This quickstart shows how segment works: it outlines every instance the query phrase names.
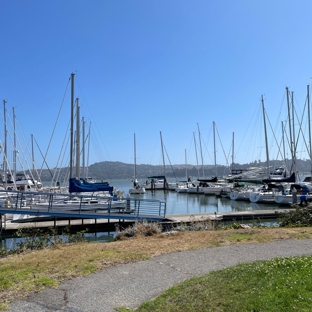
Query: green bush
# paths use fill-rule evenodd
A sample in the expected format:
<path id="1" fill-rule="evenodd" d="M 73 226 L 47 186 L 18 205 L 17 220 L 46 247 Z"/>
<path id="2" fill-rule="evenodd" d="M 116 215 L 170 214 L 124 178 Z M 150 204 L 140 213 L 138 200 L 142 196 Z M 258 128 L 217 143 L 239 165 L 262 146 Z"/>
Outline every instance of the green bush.
<path id="1" fill-rule="evenodd" d="M 295 210 L 282 213 L 280 213 L 279 222 L 280 222 L 279 226 L 282 227 L 286 227 L 311 226 L 312 224 L 312 206 L 310 205 L 302 207 L 303 206 L 296 205 L 294 206 Z"/>

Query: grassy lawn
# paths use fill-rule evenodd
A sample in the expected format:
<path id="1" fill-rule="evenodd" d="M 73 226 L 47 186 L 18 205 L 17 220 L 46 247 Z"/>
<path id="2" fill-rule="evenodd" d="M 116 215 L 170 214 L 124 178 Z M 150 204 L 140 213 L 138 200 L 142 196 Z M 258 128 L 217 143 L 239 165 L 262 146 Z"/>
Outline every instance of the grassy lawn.
<path id="1" fill-rule="evenodd" d="M 58 245 L 52 248 L 28 252 L 16 255 L 12 255 L 0 259 L 0 309 L 6 309 L 11 301 L 23 297 L 32 292 L 40 291 L 47 287 L 57 287 L 60 282 L 73 277 L 84 276 L 104 268 L 118 264 L 143 260 L 163 254 L 178 251 L 235 244 L 266 242 L 283 239 L 312 238 L 312 228 L 306 227 L 304 228 L 281 228 L 226 230 L 208 231 L 178 232 L 173 235 L 158 234 L 148 237 L 138 235 L 134 238 L 108 243 L 83 243 Z M 221 276 L 210 275 L 173 288 L 170 292 L 175 293 L 178 298 L 179 288 L 187 288 L 188 283 L 203 285 L 203 291 L 196 291 L 193 296 L 203 294 L 210 294 L 211 289 L 207 287 L 205 279 L 214 279 L 216 283 L 219 279 L 220 289 L 215 293 L 216 298 L 224 284 L 229 283 L 220 296 L 226 300 L 230 300 L 234 295 L 223 295 L 225 291 L 233 291 L 237 296 L 244 293 L 235 285 L 244 271 L 249 272 L 241 284 L 245 284 L 247 279 L 254 280 L 251 287 L 256 289 L 251 297 L 263 296 L 266 286 L 262 284 L 264 280 L 272 281 L 270 276 L 262 273 L 256 268 L 261 267 L 260 263 L 249 266 L 247 271 L 244 266 L 214 273 Z M 286 276 L 293 272 L 294 266 L 280 266 Z M 210 311 L 227 311 L 218 308 L 220 303 L 214 299 L 215 305 Z M 273 309 L 266 310 L 257 309 L 253 311 L 278 311 Z M 294 300 L 301 300 L 295 296 Z M 271 295 L 269 290 L 266 296 Z M 265 276 L 261 280 L 259 276 Z M 200 297 L 194 301 L 200 301 Z M 255 274 L 255 278 L 250 277 Z M 309 300 L 305 297 L 304 301 Z M 209 309 L 200 311 L 209 311 Z M 235 283 L 233 281 L 235 275 Z"/>
<path id="2" fill-rule="evenodd" d="M 190 311 L 194 312 L 211 311 L 215 312 L 220 311 L 277 311 L 311 311 L 312 301 L 312 257 L 295 257 L 291 258 L 280 258 L 268 261 L 261 261 L 245 264 L 211 273 L 201 277 L 189 280 L 171 288 L 155 299 L 155 300 L 144 303 L 135 311 L 141 312 L 146 311 Z M 129 311 L 129 309 L 123 308 L 117 308 L 118 311 Z"/>

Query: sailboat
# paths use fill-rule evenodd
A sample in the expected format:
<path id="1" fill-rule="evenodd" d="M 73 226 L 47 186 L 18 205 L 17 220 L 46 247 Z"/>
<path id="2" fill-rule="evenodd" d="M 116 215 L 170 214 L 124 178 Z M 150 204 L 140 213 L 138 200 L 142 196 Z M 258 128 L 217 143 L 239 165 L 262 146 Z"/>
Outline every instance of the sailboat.
<path id="1" fill-rule="evenodd" d="M 98 192 L 107 192 L 112 195 L 114 191 L 114 187 L 109 185 L 109 183 L 105 182 L 91 183 L 84 179 L 79 179 L 80 173 L 80 165 L 79 160 L 80 152 L 79 154 L 80 149 L 79 140 L 79 114 L 77 113 L 77 136 L 76 143 L 77 141 L 76 162 L 76 177 L 74 177 L 73 171 L 73 167 L 74 160 L 73 162 L 74 140 L 74 77 L 75 73 L 71 73 L 71 122 L 70 145 L 70 168 L 69 189 L 69 193 Z M 77 106 L 77 110 L 78 112 L 78 104 Z"/>
<path id="2" fill-rule="evenodd" d="M 157 190 L 164 190 L 168 189 L 168 185 L 165 174 L 166 173 L 166 169 L 164 153 L 164 147 L 162 137 L 162 133 L 160 132 L 161 149 L 162 153 L 163 165 L 163 175 L 151 176 L 148 177 L 146 182 L 145 189 L 154 191 Z"/>
<path id="3" fill-rule="evenodd" d="M 129 189 L 129 194 L 144 194 L 146 192 L 144 187 L 140 186 L 136 177 L 136 136 L 134 132 L 134 172 L 133 187 Z"/>
<path id="4" fill-rule="evenodd" d="M 186 178 L 185 182 L 182 182 L 178 183 L 176 188 L 175 189 L 176 192 L 179 193 L 187 193 L 188 188 L 189 184 L 189 181 L 187 171 L 187 158 L 186 149 L 185 151 L 185 166 L 186 174 Z"/>

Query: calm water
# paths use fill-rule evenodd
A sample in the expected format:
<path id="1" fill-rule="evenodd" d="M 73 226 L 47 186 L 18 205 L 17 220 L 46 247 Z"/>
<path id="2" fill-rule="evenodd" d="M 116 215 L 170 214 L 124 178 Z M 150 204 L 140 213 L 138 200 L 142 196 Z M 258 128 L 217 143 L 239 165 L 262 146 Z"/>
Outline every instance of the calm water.
<path id="1" fill-rule="evenodd" d="M 146 191 L 146 193 L 141 195 L 130 195 L 133 197 L 148 199 L 158 199 L 167 203 L 167 215 L 182 214 L 187 214 L 206 213 L 239 211 L 260 210 L 266 210 L 277 209 L 280 207 L 275 204 L 260 204 L 242 201 L 234 201 L 227 198 L 219 198 L 215 196 L 200 194 L 196 194 L 178 193 L 174 191 L 160 190 L 155 191 Z M 126 196 L 132 184 L 131 180 L 108 180 L 109 184 L 124 192 L 125 197 Z M 174 182 L 173 180 L 168 182 Z"/>
<path id="2" fill-rule="evenodd" d="M 167 215 L 184 214 L 206 213 L 239 211 L 258 210 L 264 210 L 279 209 L 278 205 L 257 204 L 245 201 L 235 201 L 225 198 L 220 198 L 213 196 L 201 194 L 195 194 L 177 193 L 174 191 L 169 191 L 160 190 L 156 191 L 146 191 L 146 193 L 142 195 L 131 195 L 134 197 L 146 199 L 156 199 L 167 202 Z M 107 232 L 86 233 L 85 238 L 89 241 L 107 242 L 112 241 L 115 235 L 115 232 L 105 233 Z M 16 244 L 22 240 L 22 238 L 2 237 L 0 235 L 0 249 L 10 250 L 17 247 Z M 107 180 L 113 186 L 124 192 L 124 196 L 127 196 L 129 189 L 132 185 L 131 180 Z"/>

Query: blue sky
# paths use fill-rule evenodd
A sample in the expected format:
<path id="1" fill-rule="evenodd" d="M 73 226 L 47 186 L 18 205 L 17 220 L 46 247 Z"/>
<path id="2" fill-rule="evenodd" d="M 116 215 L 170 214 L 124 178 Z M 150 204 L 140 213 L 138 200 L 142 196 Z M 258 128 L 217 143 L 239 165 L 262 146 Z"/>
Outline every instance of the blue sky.
<path id="1" fill-rule="evenodd" d="M 9 116 L 14 106 L 18 126 L 17 135 L 23 147 L 18 147 L 19 151 L 30 149 L 32 133 L 36 142 L 34 150 L 36 164 L 39 169 L 42 164 L 41 154 L 47 154 L 47 163 L 51 169 L 59 164 L 70 116 L 70 90 L 66 90 L 71 72 L 75 73 L 75 97 L 79 97 L 81 112 L 89 128 L 91 122 L 91 135 L 89 164 L 106 160 L 133 163 L 133 135 L 136 134 L 137 164 L 162 164 L 160 133 L 168 156 L 166 163 L 185 164 L 185 149 L 188 163 L 196 164 L 194 133 L 199 149 L 198 125 L 201 133 L 203 161 L 198 149 L 198 163 L 214 164 L 213 120 L 216 124 L 216 160 L 220 164 L 230 163 L 233 132 L 235 137 L 234 150 L 235 162 L 244 163 L 265 159 L 261 104 L 263 94 L 267 117 L 270 152 L 271 159 L 277 159 L 277 146 L 281 141 L 281 122 L 287 119 L 286 87 L 293 91 L 296 112 L 301 119 L 306 99 L 306 90 L 312 78 L 311 1 L 259 0 L 248 1 L 232 0 L 159 1 L 47 0 L 5 0 L 0 3 L 1 48 L 0 53 L 1 66 L 0 85 L 1 100 L 8 100 L 6 105 Z M 308 158 L 305 149 L 300 145 L 297 157 Z M 0 131 L 1 143 L 5 139 L 2 125 Z M 304 134 L 308 136 L 306 120 Z M 0 105 L 1 119 L 4 111 Z M 12 147 L 12 138 L 8 145 Z"/>

